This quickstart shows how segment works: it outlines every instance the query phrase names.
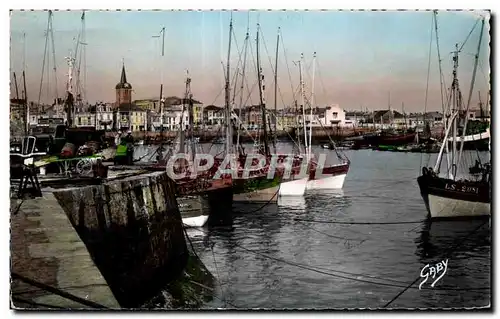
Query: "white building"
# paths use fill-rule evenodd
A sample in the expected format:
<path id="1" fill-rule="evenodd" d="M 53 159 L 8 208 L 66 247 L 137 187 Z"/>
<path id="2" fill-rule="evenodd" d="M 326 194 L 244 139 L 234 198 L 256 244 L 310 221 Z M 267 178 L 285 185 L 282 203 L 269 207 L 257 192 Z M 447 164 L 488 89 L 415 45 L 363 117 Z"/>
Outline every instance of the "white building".
<path id="1" fill-rule="evenodd" d="M 310 122 L 312 127 L 325 127 L 340 126 L 340 127 L 353 125 L 352 121 L 346 121 L 346 114 L 344 110 L 340 108 L 338 104 L 336 104 L 323 108 L 316 107 L 313 111 L 313 115 L 310 114 L 311 110 L 310 108 L 305 110 L 305 117 L 306 125 L 309 125 Z M 303 116 L 299 115 L 299 123 L 302 123 L 302 117 Z"/>
<path id="2" fill-rule="evenodd" d="M 163 125 L 167 130 L 178 130 L 182 122 L 185 129 L 189 128 L 189 114 L 187 110 L 182 111 L 183 108 L 182 105 L 176 105 L 165 108 L 164 112 Z"/>
<path id="3" fill-rule="evenodd" d="M 214 126 L 217 127 L 223 124 L 224 120 L 224 114 L 223 110 L 225 110 L 221 107 L 218 107 L 214 105 L 209 105 L 204 108 L 203 121 L 206 125 L 210 126 Z"/>
<path id="4" fill-rule="evenodd" d="M 97 127 L 96 125 L 97 130 L 100 130 L 111 129 L 113 126 L 114 119 L 113 114 L 113 107 L 111 103 L 97 103 L 95 112 L 96 111 L 95 115 L 97 118 Z"/>
<path id="5" fill-rule="evenodd" d="M 75 114 L 74 123 L 77 127 L 94 127 L 98 130 L 112 129 L 113 125 L 113 115 L 112 104 L 108 103 L 98 103 L 97 105 L 86 108 L 85 107 L 85 111 L 81 111 Z"/>

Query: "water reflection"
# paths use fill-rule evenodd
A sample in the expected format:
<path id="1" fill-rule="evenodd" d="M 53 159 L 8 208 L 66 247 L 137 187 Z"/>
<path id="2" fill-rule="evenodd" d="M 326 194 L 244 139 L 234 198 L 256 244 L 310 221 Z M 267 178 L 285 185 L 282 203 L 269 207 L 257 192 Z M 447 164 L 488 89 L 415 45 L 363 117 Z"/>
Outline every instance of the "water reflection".
<path id="1" fill-rule="evenodd" d="M 324 218 L 331 219 L 336 216 L 340 218 L 347 217 L 352 217 L 351 215 L 352 197 L 345 195 L 343 189 L 333 190 L 328 190 L 315 190 L 306 194 L 307 210 L 315 215 L 314 217 L 318 219 Z M 326 207 L 334 207 L 335 211 L 323 209 Z"/>
<path id="2" fill-rule="evenodd" d="M 419 236 L 416 241 L 417 245 L 417 255 L 423 263 L 431 262 L 435 258 L 446 258 L 447 254 L 455 256 L 463 254 L 467 254 L 476 250 L 489 250 L 491 237 L 490 226 L 490 221 L 482 219 L 472 219 L 470 220 L 452 220 L 426 221 Z"/>
<path id="3" fill-rule="evenodd" d="M 297 210 L 301 211 L 305 210 L 306 206 L 306 201 L 304 197 L 305 196 L 280 196 L 278 199 L 278 206 L 280 210 Z"/>
<path id="4" fill-rule="evenodd" d="M 491 236 L 489 220 L 476 220 L 450 221 L 429 221 L 425 223 L 420 235 L 416 240 L 417 246 L 416 254 L 419 258 L 422 267 L 427 264 L 435 264 L 443 260 L 448 260 L 446 272 L 435 289 L 424 291 L 419 291 L 421 303 L 428 307 L 435 307 L 439 305 L 445 307 L 449 304 L 455 305 L 459 304 L 464 307 L 473 306 L 484 306 L 489 304 L 491 276 L 490 269 L 490 244 Z M 463 297 L 466 293 L 468 298 Z"/>
<path id="5" fill-rule="evenodd" d="M 318 198 L 324 197 L 331 198 L 340 198 L 344 197 L 344 190 L 342 189 L 317 189 L 309 191 L 308 190 L 307 195 L 309 195 L 314 196 Z"/>

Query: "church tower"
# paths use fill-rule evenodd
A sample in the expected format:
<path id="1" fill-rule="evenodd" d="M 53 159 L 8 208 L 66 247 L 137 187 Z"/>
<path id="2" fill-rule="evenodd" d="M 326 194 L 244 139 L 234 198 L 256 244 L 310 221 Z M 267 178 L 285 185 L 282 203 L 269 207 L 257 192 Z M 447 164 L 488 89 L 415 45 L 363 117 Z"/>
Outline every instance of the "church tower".
<path id="1" fill-rule="evenodd" d="M 126 77 L 126 73 L 124 64 L 123 63 L 120 81 L 116 86 L 115 88 L 116 92 L 116 108 L 120 107 L 120 105 L 125 104 L 131 104 L 131 99 L 132 87 L 127 81 Z"/>

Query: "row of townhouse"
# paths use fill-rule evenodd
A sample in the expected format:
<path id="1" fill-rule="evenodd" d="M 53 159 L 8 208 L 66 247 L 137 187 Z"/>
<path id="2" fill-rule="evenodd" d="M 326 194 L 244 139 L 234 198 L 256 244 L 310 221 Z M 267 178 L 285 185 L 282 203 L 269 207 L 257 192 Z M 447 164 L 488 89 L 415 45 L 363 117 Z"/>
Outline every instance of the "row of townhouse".
<path id="1" fill-rule="evenodd" d="M 188 101 L 174 97 L 166 98 L 163 109 L 161 110 L 159 101 L 154 99 L 133 101 L 133 103 L 123 103 L 117 107 L 114 103 L 98 103 L 94 105 L 77 108 L 73 123 L 77 126 L 90 126 L 105 130 L 160 131 L 162 122 L 164 130 L 178 130 L 182 124 L 184 128 L 188 128 L 190 123 L 189 114 L 187 109 Z M 272 109 L 268 109 L 267 113 L 272 124 L 276 120 L 277 130 L 284 130 L 298 126 L 307 125 L 329 127 L 333 126 L 342 127 L 368 127 L 383 128 L 394 127 L 398 128 L 411 127 L 415 128 L 423 127 L 426 122 L 432 127 L 443 125 L 443 115 L 439 112 L 416 113 L 404 114 L 394 110 L 380 110 L 369 112 L 361 112 L 345 111 L 337 105 L 313 108 L 312 113 L 310 108 L 295 107 L 278 109 L 276 113 Z M 219 129 L 224 122 L 224 108 L 213 105 L 204 106 L 201 102 L 193 100 L 193 123 L 195 127 L 207 129 Z M 262 109 L 257 105 L 251 105 L 234 111 L 239 118 L 240 124 L 249 130 L 262 128 Z M 45 123 L 47 118 L 61 118 L 66 119 L 66 114 L 61 107 L 46 107 L 44 113 L 39 113 L 34 110 L 30 113 L 30 125 L 37 125 L 40 120 Z M 470 119 L 489 120 L 489 113 L 479 110 L 471 110 L 466 114 Z M 163 122 L 160 118 L 163 110 Z"/>

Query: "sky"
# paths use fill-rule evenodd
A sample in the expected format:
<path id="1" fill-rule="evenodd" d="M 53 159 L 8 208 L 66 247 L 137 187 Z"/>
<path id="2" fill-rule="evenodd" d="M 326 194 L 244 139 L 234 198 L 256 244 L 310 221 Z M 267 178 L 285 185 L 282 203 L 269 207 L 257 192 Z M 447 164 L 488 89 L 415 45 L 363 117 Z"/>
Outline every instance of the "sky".
<path id="1" fill-rule="evenodd" d="M 303 77 L 306 94 L 309 100 L 314 89 L 314 104 L 320 106 L 338 104 L 346 110 L 387 109 L 390 102 L 391 109 L 409 112 L 421 112 L 425 110 L 441 110 L 441 101 L 435 32 L 432 22 L 432 12 L 400 11 L 238 11 L 87 11 L 85 15 L 85 48 L 85 62 L 81 63 L 81 77 L 86 93 L 85 98 L 91 103 L 98 101 L 115 102 L 115 85 L 119 82 L 122 64 L 126 67 L 127 79 L 133 88 L 133 99 L 158 98 L 160 89 L 160 83 L 164 83 L 164 96 L 183 96 L 185 89 L 185 78 L 189 72 L 193 97 L 205 104 L 223 105 L 225 69 L 227 61 L 230 19 L 232 15 L 234 28 L 231 47 L 230 66 L 231 87 L 235 103 L 252 104 L 258 103 L 256 56 L 256 35 L 259 28 L 260 58 L 266 86 L 265 97 L 268 107 L 274 107 L 274 70 L 277 35 L 280 35 L 278 50 L 278 109 L 300 98 L 296 92 L 299 84 L 299 58 L 304 53 Z M 68 70 L 65 56 L 74 54 L 78 36 L 82 29 L 81 11 L 54 11 L 52 23 L 57 74 L 53 70 L 52 44 L 50 40 L 43 81 L 41 79 L 48 15 L 47 11 L 12 11 L 11 16 L 11 38 L 10 61 L 11 73 L 16 72 L 19 84 L 20 75 L 25 69 L 29 101 L 51 101 L 64 93 Z M 438 35 L 445 85 L 451 84 L 452 53 L 456 43 L 465 43 L 460 54 L 459 80 L 464 97 L 469 97 L 470 83 L 480 34 L 481 22 L 470 33 L 479 18 L 477 13 L 439 11 L 438 16 Z M 489 86 L 489 23 L 486 19 L 471 106 L 477 106 L 479 90 L 484 103 Z M 249 33 L 248 49 L 243 88 L 241 93 L 245 36 L 248 27 Z M 152 37 L 159 34 L 162 27 L 166 28 L 164 57 L 161 57 L 161 37 Z M 11 81 L 11 95 L 16 91 Z M 428 73 L 429 53 L 431 58 L 430 69 Z"/>

